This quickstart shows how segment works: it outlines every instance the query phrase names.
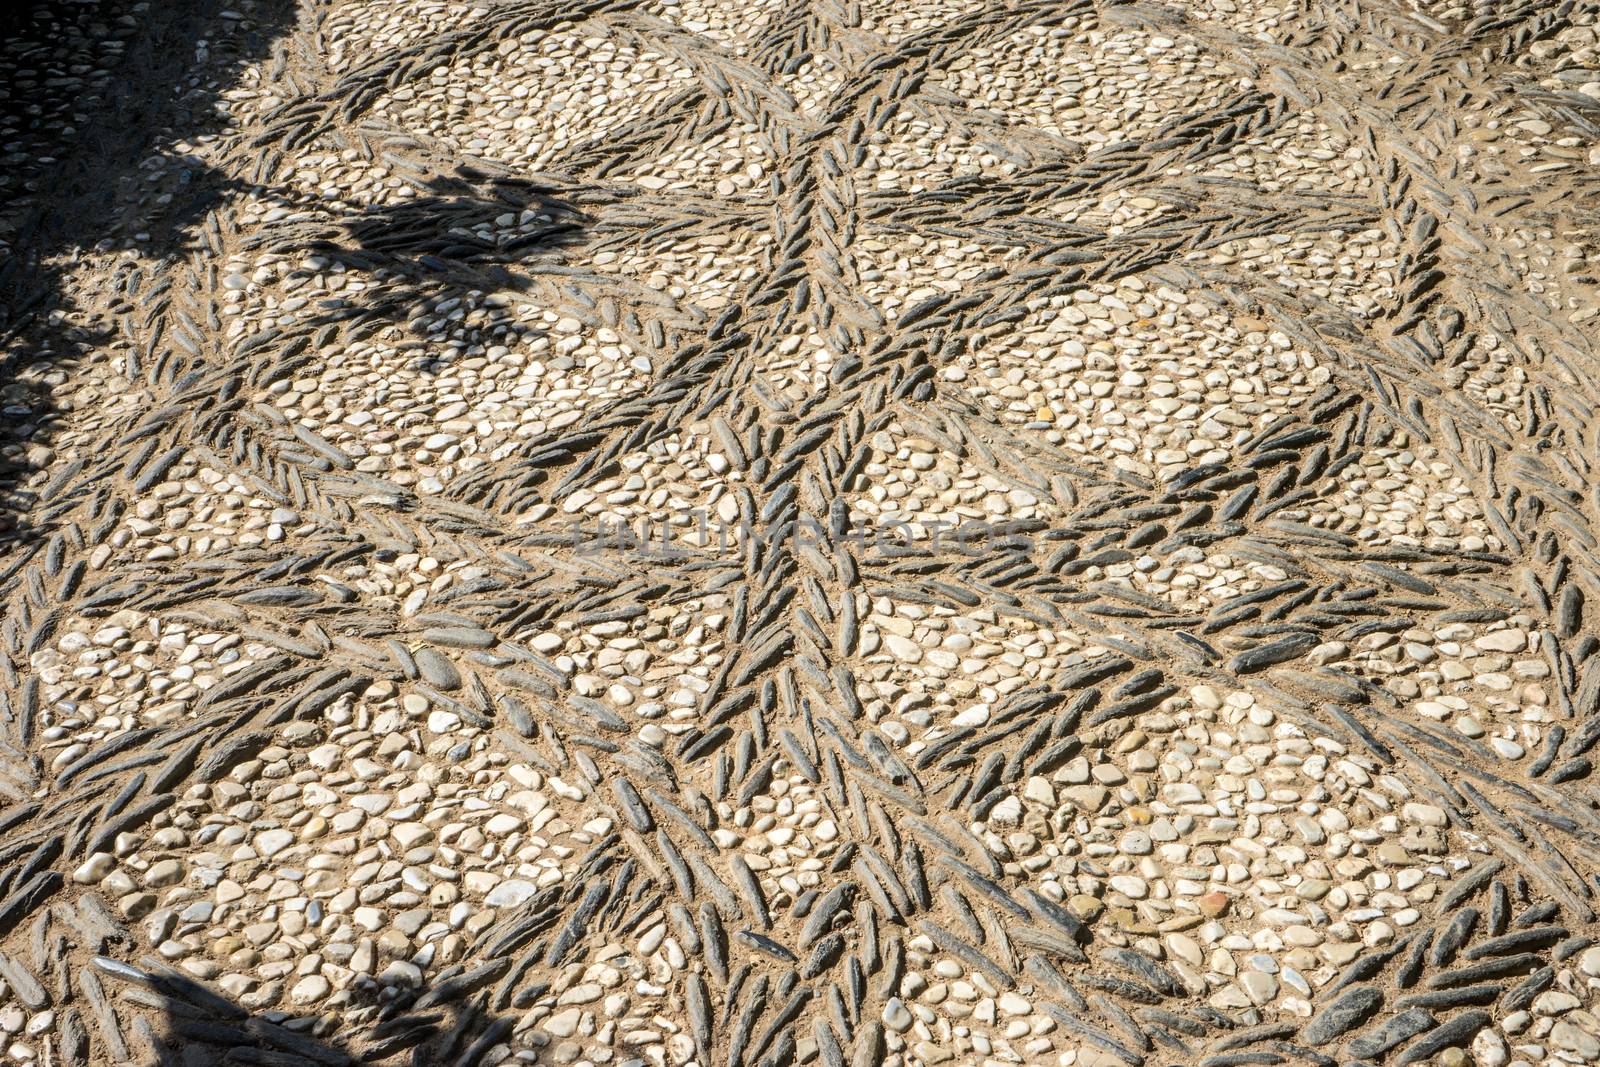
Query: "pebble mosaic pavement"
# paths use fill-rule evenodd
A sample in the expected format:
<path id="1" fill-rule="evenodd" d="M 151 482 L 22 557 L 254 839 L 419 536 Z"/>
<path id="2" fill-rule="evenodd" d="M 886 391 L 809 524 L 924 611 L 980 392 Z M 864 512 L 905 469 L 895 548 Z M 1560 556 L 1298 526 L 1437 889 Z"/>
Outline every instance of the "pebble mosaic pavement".
<path id="1" fill-rule="evenodd" d="M 0 1058 L 25 1065 L 742 1067 L 1584 1064 L 1600 1054 L 1600 4 L 1381 0 L 405 0 L 104 3 L 28 6 L 0 51 Z"/>

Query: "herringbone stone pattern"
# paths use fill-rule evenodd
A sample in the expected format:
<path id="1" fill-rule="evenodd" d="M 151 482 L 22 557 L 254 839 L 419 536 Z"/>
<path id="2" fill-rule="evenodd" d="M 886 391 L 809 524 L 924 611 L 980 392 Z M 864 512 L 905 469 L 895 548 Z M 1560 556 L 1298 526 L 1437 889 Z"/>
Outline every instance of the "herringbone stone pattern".
<path id="1" fill-rule="evenodd" d="M 1600 1061 L 1600 615 L 1600 249 L 1600 0 L 237 0 L 89 1 L 14 11 L 0 64 L 0 1055 L 42 1065 L 818 1067 L 1570 1064 Z"/>

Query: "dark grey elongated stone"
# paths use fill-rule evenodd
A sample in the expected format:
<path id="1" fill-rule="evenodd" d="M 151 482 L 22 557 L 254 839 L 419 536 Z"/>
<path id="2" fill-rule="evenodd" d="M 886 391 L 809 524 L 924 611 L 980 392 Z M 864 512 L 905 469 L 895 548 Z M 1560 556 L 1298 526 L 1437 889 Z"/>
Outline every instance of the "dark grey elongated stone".
<path id="1" fill-rule="evenodd" d="M 1400 989 L 1409 988 L 1414 985 L 1422 973 L 1426 962 L 1426 954 L 1433 940 L 1434 931 L 1428 930 L 1415 935 L 1411 946 L 1396 970 L 1395 979 Z"/>
<path id="2" fill-rule="evenodd" d="M 8 932 L 30 915 L 60 888 L 64 880 L 59 872 L 46 870 L 37 872 L 21 886 L 0 902 L 0 933 Z"/>
<path id="3" fill-rule="evenodd" d="M 1039 918 L 1061 930 L 1072 940 L 1082 940 L 1086 934 L 1085 928 L 1080 920 L 1069 911 L 1031 887 L 1023 887 L 1022 895 L 1028 906 Z"/>
<path id="4" fill-rule="evenodd" d="M 1265 1041 L 1287 1037 L 1296 1033 L 1299 1028 L 1297 1023 L 1290 1021 L 1279 1021 L 1233 1030 L 1212 1042 L 1211 1048 L 1216 1051 L 1225 1051 L 1237 1048 L 1242 1048 Z"/>
<path id="5" fill-rule="evenodd" d="M 1142 1054 L 1129 1048 L 1107 1032 L 1087 1022 L 1076 1014 L 1069 1012 L 1050 1002 L 1045 1002 L 1044 1009 L 1057 1023 L 1081 1036 L 1089 1042 L 1133 1067 L 1143 1067 L 1146 1059 Z"/>
<path id="6" fill-rule="evenodd" d="M 1440 899 L 1435 906 L 1434 913 L 1440 916 L 1448 914 L 1473 895 L 1504 867 L 1504 861 L 1497 857 L 1491 857 L 1476 866 L 1460 877 Z"/>
<path id="7" fill-rule="evenodd" d="M 462 677 L 455 664 L 442 654 L 431 648 L 425 647 L 416 651 L 413 658 L 424 680 L 441 690 L 452 691 L 460 688 L 462 684 Z"/>
<path id="8" fill-rule="evenodd" d="M 991 959 L 930 921 L 919 920 L 917 928 L 942 948 L 983 973 L 1004 990 L 1014 989 L 1017 983 L 1014 977 Z"/>
<path id="9" fill-rule="evenodd" d="M 351 1056 L 343 1051 L 257 1017 L 252 1017 L 244 1023 L 250 1031 L 267 1044 L 332 1067 L 345 1067 L 352 1062 Z"/>
<path id="10" fill-rule="evenodd" d="M 1468 907 L 1456 913 L 1435 940 L 1429 957 L 1435 967 L 1447 965 L 1451 962 L 1462 944 L 1469 938 L 1478 920 L 1480 914 L 1477 909 Z"/>
<path id="11" fill-rule="evenodd" d="M 1554 984 L 1556 973 L 1554 966 L 1547 965 L 1537 969 L 1504 994 L 1497 1007 L 1503 1014 L 1522 1010 L 1530 1006 L 1539 994 Z"/>
<path id="12" fill-rule="evenodd" d="M 1346 987 L 1366 980 L 1381 971 L 1388 961 L 1401 951 L 1403 944 L 1378 951 L 1369 952 L 1359 957 L 1342 971 L 1337 979 L 1322 991 L 1321 996 L 1325 998 L 1330 997 Z"/>
<path id="13" fill-rule="evenodd" d="M 1161 993 L 1171 996 L 1178 996 L 1184 994 L 1184 987 L 1173 974 L 1145 956 L 1127 949 L 1113 947 L 1101 952 L 1101 958 L 1131 973 Z"/>
<path id="14" fill-rule="evenodd" d="M 1299 1034 L 1299 1040 L 1309 1046 L 1316 1047 L 1327 1044 L 1362 1023 L 1373 1014 L 1383 1000 L 1383 994 L 1373 986 L 1354 986 L 1347 989 L 1315 1015 Z"/>
<path id="15" fill-rule="evenodd" d="M 294 586 L 277 586 L 249 590 L 234 598 L 236 602 L 253 606 L 276 607 L 304 606 L 322 602 L 322 596 L 313 589 Z"/>
<path id="16" fill-rule="evenodd" d="M 1418 1034 L 1437 1026 L 1437 1019 L 1423 1008 L 1410 1008 L 1387 1019 L 1375 1028 L 1348 1042 L 1346 1049 L 1349 1055 L 1358 1059 L 1364 1059 L 1379 1056 Z"/>
<path id="17" fill-rule="evenodd" d="M 1485 957 L 1504 955 L 1554 944 L 1568 936 L 1569 931 L 1565 927 L 1551 926 L 1515 931 L 1471 946 L 1463 955 L 1466 960 L 1477 960 Z"/>
<path id="18" fill-rule="evenodd" d="M 624 814 L 635 829 L 642 833 L 647 833 L 655 828 L 654 820 L 636 789 L 627 779 L 619 777 L 613 780 L 613 790 L 617 797 Z"/>
<path id="19" fill-rule="evenodd" d="M 800 933 L 799 942 L 800 947 L 805 948 L 824 933 L 837 915 L 850 904 L 854 897 L 856 886 L 850 882 L 844 882 L 834 888 L 820 898 L 809 915 Z"/>
<path id="20" fill-rule="evenodd" d="M 1039 956 L 1029 956 L 1024 961 L 1024 971 L 1043 986 L 1052 994 L 1065 1000 L 1074 1010 L 1082 1012 L 1088 1010 L 1088 1003 L 1060 970 L 1047 960 Z"/>
<path id="21" fill-rule="evenodd" d="M 492 633 L 478 628 L 462 626 L 451 626 L 447 627 L 432 627 L 423 631 L 421 636 L 424 640 L 449 647 L 475 649 L 491 648 L 499 641 Z"/>
<path id="22" fill-rule="evenodd" d="M 1091 1006 L 1104 1018 L 1109 1019 L 1123 1034 L 1127 1035 L 1136 1050 L 1142 1052 L 1148 1052 L 1154 1047 L 1148 1035 L 1135 1019 L 1115 1003 L 1099 995 L 1093 995 L 1090 999 Z"/>
<path id="23" fill-rule="evenodd" d="M 85 968 L 79 972 L 76 987 L 87 1003 L 105 1047 L 112 1055 L 120 1060 L 129 1059 L 129 1053 L 115 1010 L 106 996 L 102 985 L 92 969 Z"/>
<path id="24" fill-rule="evenodd" d="M 1402 1067 L 1428 1059 L 1446 1048 L 1463 1045 L 1493 1020 L 1488 1010 L 1474 1009 L 1456 1015 L 1432 1031 L 1405 1048 L 1395 1060 L 1397 1067 Z"/>
<path id="25" fill-rule="evenodd" d="M 875 1067 L 883 1061 L 885 1050 L 885 1037 L 882 1024 L 874 1020 L 861 1028 L 857 1035 L 850 1063 L 852 1067 Z"/>
<path id="26" fill-rule="evenodd" d="M 1533 953 L 1519 953 L 1511 956 L 1498 957 L 1433 975 L 1426 982 L 1430 989 L 1446 989 L 1523 973 L 1539 965 L 1541 958 Z"/>
<path id="27" fill-rule="evenodd" d="M 1279 639 L 1238 654 L 1229 661 L 1229 670 L 1241 674 L 1248 673 L 1298 657 L 1317 645 L 1319 640 L 1311 634 L 1296 634 Z"/>
<path id="28" fill-rule="evenodd" d="M 797 962 L 797 957 L 791 950 L 769 937 L 756 931 L 742 928 L 734 933 L 734 938 L 775 959 L 791 964 Z"/>
<path id="29" fill-rule="evenodd" d="M 1469 1005 L 1482 1005 L 1494 1002 L 1505 990 L 1505 983 L 1488 983 L 1479 985 L 1460 986 L 1455 988 L 1434 990 L 1408 995 L 1397 1000 L 1395 1007 L 1403 1009 L 1415 1007 L 1438 1010 Z"/>
<path id="30" fill-rule="evenodd" d="M 6 954 L 0 952 L 0 973 L 17 997 L 31 1011 L 40 1011 L 51 1004 L 50 994 L 32 973 L 18 961 Z"/>
<path id="31" fill-rule="evenodd" d="M 68 1008 L 61 1016 L 56 1031 L 62 1058 L 68 1067 L 77 1067 L 87 1063 L 89 1045 L 88 1034 L 76 1009 Z"/>
<path id="32" fill-rule="evenodd" d="M 686 994 L 685 999 L 692 1037 L 703 1058 L 709 1055 L 713 1030 L 713 1020 L 709 997 L 707 993 L 704 981 L 698 974 L 691 973 L 686 979 L 685 990 Z"/>

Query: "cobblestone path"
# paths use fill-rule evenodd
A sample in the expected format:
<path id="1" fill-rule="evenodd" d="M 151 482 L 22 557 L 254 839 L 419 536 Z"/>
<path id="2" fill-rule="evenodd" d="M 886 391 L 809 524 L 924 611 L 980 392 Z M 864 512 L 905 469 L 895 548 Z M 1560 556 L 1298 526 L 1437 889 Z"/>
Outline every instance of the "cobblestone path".
<path id="1" fill-rule="evenodd" d="M 1600 495 L 1600 1 L 1328 0 L 345 0 L 103 1 L 17 10 L 0 50 L 0 1054 L 22 1065 L 751 1067 L 1558 1064 L 1600 1059 Z"/>

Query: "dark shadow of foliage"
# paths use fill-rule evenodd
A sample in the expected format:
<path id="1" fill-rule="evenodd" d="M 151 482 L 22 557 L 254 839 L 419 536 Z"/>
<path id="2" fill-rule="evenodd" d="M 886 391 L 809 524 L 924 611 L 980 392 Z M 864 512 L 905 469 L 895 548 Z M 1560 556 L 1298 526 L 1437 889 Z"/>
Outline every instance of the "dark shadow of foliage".
<path id="1" fill-rule="evenodd" d="M 134 254 L 116 270 L 127 273 L 209 251 L 199 234 L 208 212 L 245 190 L 241 183 L 198 160 L 188 146 L 227 132 L 217 103 L 245 67 L 269 56 L 297 17 L 293 0 L 241 0 L 233 4 L 58 2 L 8 11 L 12 32 L 2 50 L 11 75 L 0 92 L 0 171 L 0 346 L 0 559 L 52 534 L 56 523 L 28 515 L 49 503 L 54 447 L 89 366 L 120 338 L 116 322 L 96 314 L 74 290 L 74 271 L 87 256 L 124 250 Z M 419 326 L 428 311 L 465 294 L 524 292 L 539 261 L 580 239 L 580 214 L 539 183 L 460 168 L 429 180 L 422 196 L 370 208 L 346 209 L 271 186 L 250 191 L 309 217 L 301 225 L 269 227 L 254 247 L 323 255 L 352 269 L 375 272 L 384 283 L 355 299 L 329 298 L 295 332 L 309 334 L 328 326 L 359 338 L 393 323 L 410 328 L 420 346 L 439 337 Z M 495 223 L 508 214 L 533 216 L 507 239 Z M 145 314 L 125 298 L 109 307 L 112 316 Z M 419 368 L 433 371 L 445 365 L 429 358 Z"/>
<path id="2" fill-rule="evenodd" d="M 116 319 L 150 314 L 115 283 L 116 277 L 209 256 L 202 225 L 210 211 L 247 192 L 304 212 L 300 224 L 263 227 L 261 241 L 381 275 L 384 284 L 354 300 L 327 299 L 295 332 L 332 329 L 333 334 L 419 321 L 420 313 L 466 293 L 522 293 L 549 258 L 580 238 L 580 214 L 542 184 L 461 168 L 428 181 L 419 196 L 368 210 L 304 200 L 279 187 L 251 188 L 201 161 L 190 147 L 228 132 L 217 104 L 246 67 L 270 56 L 298 17 L 293 0 L 155 0 L 149 3 L 56 0 L 8 8 L 0 19 L 0 585 L 66 522 L 50 513 L 57 448 L 86 384 L 97 374 L 110 388 L 141 392 L 147 383 L 117 376 L 107 362 L 124 335 Z M 281 1010 L 274 995 L 249 1008 L 153 958 L 127 965 L 134 941 L 108 920 L 91 940 L 70 923 L 71 950 L 41 905 L 65 883 L 54 870 L 61 842 L 51 842 L 10 879 L 41 887 L 39 895 L 10 895 L 2 934 L 31 932 L 31 952 L 13 951 L 0 966 L 55 1010 L 55 1063 L 135 1062 L 192 1067 L 221 1063 L 292 1067 L 339 1067 L 352 1063 L 474 1064 L 509 1036 L 513 1019 L 496 1013 L 545 991 L 512 986 L 504 963 L 474 972 L 457 965 L 432 974 L 427 991 L 367 980 L 352 987 L 343 1033 L 330 1013 L 301 1019 Z M 104 292 L 80 292 L 86 259 L 102 255 L 108 266 Z M 505 214 L 519 222 L 508 235 Z"/>
<path id="3" fill-rule="evenodd" d="M 426 331 L 420 324 L 427 313 L 470 294 L 526 294 L 535 274 L 558 264 L 562 252 L 585 241 L 582 213 L 538 181 L 488 175 L 466 167 L 427 180 L 424 193 L 399 202 L 352 211 L 336 212 L 323 203 L 302 203 L 280 190 L 270 191 L 269 199 L 313 217 L 291 228 L 281 228 L 242 243 L 245 249 L 292 250 L 296 255 L 316 256 L 377 278 L 382 282 L 356 299 L 339 297 L 322 300 L 316 314 L 296 325 L 297 332 L 311 333 L 344 320 L 359 319 L 361 335 L 395 324 L 406 328 L 420 341 L 436 340 L 439 327 Z M 501 326 L 508 332 L 539 334 L 538 328 Z M 443 365 L 430 360 L 418 365 L 424 371 L 441 370 Z M 507 215 L 519 221 L 507 228 Z"/>
<path id="4" fill-rule="evenodd" d="M 276 1009 L 253 1010 L 151 955 L 132 963 L 101 954 L 81 961 L 76 978 L 64 978 L 78 993 L 69 1009 L 73 1020 L 57 1032 L 69 1062 L 78 1062 L 90 1046 L 164 1067 L 199 1067 L 214 1064 L 247 1064 L 265 1067 L 348 1067 L 352 1064 L 477 1067 L 492 1050 L 509 1042 L 519 1014 L 505 1009 L 523 1008 L 550 991 L 546 983 L 519 984 L 509 958 L 472 969 L 461 963 L 442 969 L 423 990 L 402 982 L 362 979 L 349 988 L 350 999 L 337 1009 L 343 1016 L 308 1006 L 304 1015 Z M 128 941 L 131 935 L 118 934 L 113 940 Z M 13 975 L 20 963 L 10 960 Z"/>
<path id="5" fill-rule="evenodd" d="M 57 1032 L 63 1046 L 96 1047 L 167 1067 L 199 1067 L 216 1063 L 288 1067 L 346 1067 L 355 1063 L 419 1067 L 474 1067 L 504 1061 L 522 1013 L 551 993 L 551 982 L 529 977 L 530 967 L 556 968 L 572 960 L 584 939 L 599 935 L 612 940 L 632 932 L 661 905 L 662 895 L 631 860 L 618 859 L 619 836 L 611 835 L 587 852 L 573 879 L 540 890 L 476 936 L 465 961 L 441 967 L 418 989 L 416 969 L 390 966 L 375 976 L 361 975 L 336 997 L 344 1002 L 303 1006 L 297 1015 L 273 991 L 262 1006 L 248 1005 L 256 990 L 235 1001 L 153 955 L 125 962 L 140 934 L 120 926 L 96 893 L 83 894 L 74 908 L 63 903 L 33 923 L 33 957 L 40 972 L 60 990 L 76 989 L 70 1008 L 58 992 L 58 1015 L 76 1019 Z M 44 987 L 17 958 L 5 958 L 0 969 L 28 984 Z M 64 922 L 53 952 L 46 944 L 54 917 Z M 617 1067 L 645 1067 L 645 1060 L 629 1057 L 617 1061 Z M 69 940 L 91 956 L 67 952 Z"/>
<path id="6" fill-rule="evenodd" d="M 359 1044 L 339 1032 L 329 1016 L 294 1017 L 278 1011 L 254 1012 L 160 961 L 148 957 L 133 965 L 103 955 L 92 959 L 79 978 L 79 990 L 92 991 L 87 1005 L 100 1031 L 94 1044 L 164 1067 L 196 1067 L 215 1064 L 245 1064 L 263 1067 L 343 1067 L 390 1062 L 452 1063 L 449 1041 L 455 1028 L 464 1033 L 476 1014 L 469 1010 L 452 1019 L 444 1010 L 416 1016 L 394 1013 Z M 373 1012 L 383 1012 L 379 1004 L 380 996 L 370 995 Z"/>
<path id="7" fill-rule="evenodd" d="M 148 260 L 181 253 L 188 243 L 184 235 L 228 190 L 226 181 L 174 147 L 221 131 L 217 100 L 243 67 L 264 57 L 294 22 L 294 5 L 286 0 L 244 0 L 231 6 L 187 0 L 140 3 L 56 0 L 10 7 L 0 19 L 0 273 L 0 557 L 51 531 L 28 523 L 26 514 L 40 503 L 56 439 L 74 407 L 72 399 L 84 366 L 116 336 L 114 323 L 95 320 L 73 286 L 73 272 L 88 255 L 129 247 Z"/>

